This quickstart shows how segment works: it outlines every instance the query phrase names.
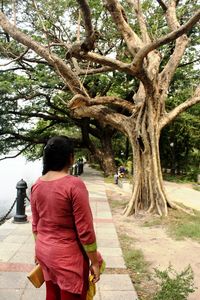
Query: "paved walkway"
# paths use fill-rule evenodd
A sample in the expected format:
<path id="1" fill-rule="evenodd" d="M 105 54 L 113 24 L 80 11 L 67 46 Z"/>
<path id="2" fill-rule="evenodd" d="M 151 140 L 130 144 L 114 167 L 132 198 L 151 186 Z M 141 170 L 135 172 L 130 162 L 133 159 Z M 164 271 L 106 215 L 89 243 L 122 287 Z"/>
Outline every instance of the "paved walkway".
<path id="1" fill-rule="evenodd" d="M 170 182 L 164 181 L 164 186 L 166 190 L 167 195 L 171 201 L 181 203 L 190 208 L 200 211 L 200 192 L 195 190 L 191 187 L 187 187 L 186 185 L 179 183 Z M 125 179 L 126 180 L 122 180 L 121 186 L 118 186 L 124 191 L 128 193 L 132 193 L 132 185 Z"/>
<path id="2" fill-rule="evenodd" d="M 97 288 L 97 294 L 94 300 L 138 300 L 137 296 L 129 276 L 126 272 L 126 269 L 119 242 L 106 195 L 104 181 L 99 172 L 91 169 L 86 166 L 83 178 L 86 184 L 90 194 L 90 202 L 93 213 L 95 227 L 99 249 L 107 263 L 107 268 L 113 269 L 113 273 L 118 269 L 117 274 L 103 274 Z M 0 226 L 0 300 L 45 300 L 45 288 L 43 285 L 40 289 L 36 289 L 31 285 L 26 278 L 27 273 L 33 268 L 34 247 L 34 243 L 31 231 L 31 226 L 30 222 L 26 224 L 15 224 L 10 220 Z M 30 206 L 27 210 L 28 217 L 30 214 Z"/>

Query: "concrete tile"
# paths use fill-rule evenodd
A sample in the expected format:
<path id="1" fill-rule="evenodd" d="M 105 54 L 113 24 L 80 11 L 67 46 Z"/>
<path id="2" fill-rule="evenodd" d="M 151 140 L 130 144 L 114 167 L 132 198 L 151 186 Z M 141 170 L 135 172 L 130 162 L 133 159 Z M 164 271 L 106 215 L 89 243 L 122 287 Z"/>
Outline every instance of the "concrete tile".
<path id="1" fill-rule="evenodd" d="M 28 300 L 32 299 L 43 300 L 45 299 L 46 292 L 45 287 L 45 285 L 44 285 L 38 289 L 34 287 L 30 289 L 25 289 L 25 290 L 23 294 L 23 295 L 20 300 Z"/>
<path id="2" fill-rule="evenodd" d="M 113 224 L 110 223 L 110 224 L 107 224 L 109 225 L 111 224 L 112 226 L 111 227 L 109 226 L 104 226 L 104 224 L 101 225 L 103 226 L 98 226 L 101 224 L 98 224 L 97 229 L 97 233 L 99 234 L 103 234 L 107 235 L 112 234 L 110 235 L 115 234 L 117 233 L 115 228 Z"/>
<path id="3" fill-rule="evenodd" d="M 11 229 L 12 230 L 17 228 L 18 224 L 15 224 L 11 222 L 7 221 L 5 223 L 1 225 L 2 229 L 7 229 L 7 230 Z"/>
<path id="4" fill-rule="evenodd" d="M 102 291 L 101 294 L 101 299 L 106 300 L 139 300 L 135 292 L 129 291 Z"/>
<path id="5" fill-rule="evenodd" d="M 106 263 L 106 267 L 109 268 L 117 268 L 126 269 L 125 263 L 123 257 L 121 256 L 109 256 L 101 254 L 103 255 L 103 259 L 104 259 Z"/>
<path id="6" fill-rule="evenodd" d="M 103 233 L 97 233 L 99 239 L 106 239 L 111 241 L 115 239 L 118 239 L 117 233 L 115 233 L 117 232 L 113 233 L 104 232 L 106 233 L 101 232 Z"/>
<path id="7" fill-rule="evenodd" d="M 111 242 L 110 239 L 102 239 L 98 238 L 98 235 L 97 237 L 97 243 L 98 247 L 109 248 L 119 248 L 120 246 L 119 241 L 117 239 L 113 239 Z"/>
<path id="8" fill-rule="evenodd" d="M 130 278 L 128 274 L 103 274 L 101 277 L 101 279 L 98 284 L 99 287 L 101 291 L 133 291 L 133 289 L 134 289 Z"/>
<path id="9" fill-rule="evenodd" d="M 34 264 L 34 251 L 30 252 L 25 252 L 21 251 L 21 248 L 20 251 L 17 252 L 9 261 L 9 262 L 14 263 L 33 264 Z"/>
<path id="10" fill-rule="evenodd" d="M 35 243 L 34 242 L 32 243 L 25 243 L 21 246 L 20 251 L 24 253 L 25 252 L 34 252 L 35 250 Z"/>
<path id="11" fill-rule="evenodd" d="M 5 262 L 9 261 L 9 259 L 11 259 L 14 254 L 18 251 L 21 246 L 21 244 L 12 243 L 8 243 L 0 242 L 0 261 Z"/>
<path id="12" fill-rule="evenodd" d="M 112 218 L 112 214 L 109 212 L 101 212 L 97 211 L 97 218 L 107 219 L 111 219 Z"/>
<path id="13" fill-rule="evenodd" d="M 9 286 L 9 289 L 24 289 L 27 281 L 26 275 L 27 277 L 27 273 L 21 272 L 0 272 L 0 290 L 3 289 L 8 289 Z"/>
<path id="14" fill-rule="evenodd" d="M 20 236 L 15 234 L 14 232 L 13 234 L 11 234 L 7 237 L 4 239 L 4 243 L 13 243 L 22 244 L 28 240 L 29 236 L 30 235 L 26 236 L 28 235 L 20 235 Z"/>
<path id="15" fill-rule="evenodd" d="M 3 300 L 21 300 L 21 297 L 23 290 L 19 289 L 13 289 L 1 288 L 0 286 L 0 299 Z"/>
<path id="16" fill-rule="evenodd" d="M 115 257 L 122 256 L 122 252 L 121 248 L 117 247 L 116 248 L 112 248 L 108 247 L 109 248 L 103 247 L 98 247 L 98 251 L 104 256 L 111 256 Z"/>

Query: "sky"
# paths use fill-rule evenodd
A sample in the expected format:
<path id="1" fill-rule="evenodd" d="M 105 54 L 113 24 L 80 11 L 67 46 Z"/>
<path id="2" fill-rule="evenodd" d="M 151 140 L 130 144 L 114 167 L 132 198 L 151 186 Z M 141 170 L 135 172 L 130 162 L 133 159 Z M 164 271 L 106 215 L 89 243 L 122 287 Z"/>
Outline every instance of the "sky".
<path id="1" fill-rule="evenodd" d="M 4 215 L 10 208 L 16 197 L 16 191 L 17 193 L 16 186 L 17 182 L 23 179 L 28 183 L 27 195 L 30 191 L 31 186 L 41 174 L 42 164 L 41 160 L 33 162 L 26 162 L 26 159 L 22 156 L 12 159 L 7 159 L 0 162 L 0 217 Z M 12 212 L 15 213 L 15 207 Z"/>

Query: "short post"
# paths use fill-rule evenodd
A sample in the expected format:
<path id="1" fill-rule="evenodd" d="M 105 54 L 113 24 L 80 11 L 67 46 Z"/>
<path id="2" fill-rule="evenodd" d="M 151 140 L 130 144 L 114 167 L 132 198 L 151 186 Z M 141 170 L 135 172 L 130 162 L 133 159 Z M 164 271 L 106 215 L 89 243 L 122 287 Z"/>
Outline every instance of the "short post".
<path id="1" fill-rule="evenodd" d="M 78 176 L 79 175 L 78 172 L 78 164 L 76 163 L 74 167 L 74 176 Z"/>
<path id="2" fill-rule="evenodd" d="M 16 201 L 17 199 L 16 206 L 16 214 L 14 217 L 14 223 L 26 223 L 27 221 L 27 215 L 25 215 L 25 210 L 26 206 L 25 202 L 26 196 L 27 183 L 22 179 L 17 183 L 16 187 L 17 191 L 17 196 Z"/>

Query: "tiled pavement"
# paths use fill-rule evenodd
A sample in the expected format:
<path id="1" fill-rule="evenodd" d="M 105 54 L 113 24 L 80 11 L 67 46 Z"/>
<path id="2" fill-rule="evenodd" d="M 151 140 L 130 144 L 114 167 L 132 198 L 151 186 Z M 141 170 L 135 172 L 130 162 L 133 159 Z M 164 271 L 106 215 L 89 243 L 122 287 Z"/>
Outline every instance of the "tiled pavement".
<path id="1" fill-rule="evenodd" d="M 97 294 L 93 300 L 138 300 L 137 296 L 128 274 L 126 274 L 126 269 L 122 255 L 122 253 L 108 202 L 105 191 L 105 187 L 103 179 L 99 172 L 91 169 L 86 166 L 82 178 L 85 182 L 89 191 L 91 208 L 93 212 L 94 222 L 99 250 L 102 254 L 107 264 L 107 268 L 118 269 L 118 273 L 114 274 L 106 273 L 102 275 L 97 287 Z M 32 269 L 33 265 L 34 249 L 34 243 L 31 231 L 31 223 L 21 224 L 15 224 L 10 220 L 0 226 L 0 300 L 30 300 L 45 300 L 45 289 L 43 285 L 40 289 L 35 289 L 26 278 L 27 272 Z M 30 215 L 30 208 L 27 208 L 27 214 Z"/>

